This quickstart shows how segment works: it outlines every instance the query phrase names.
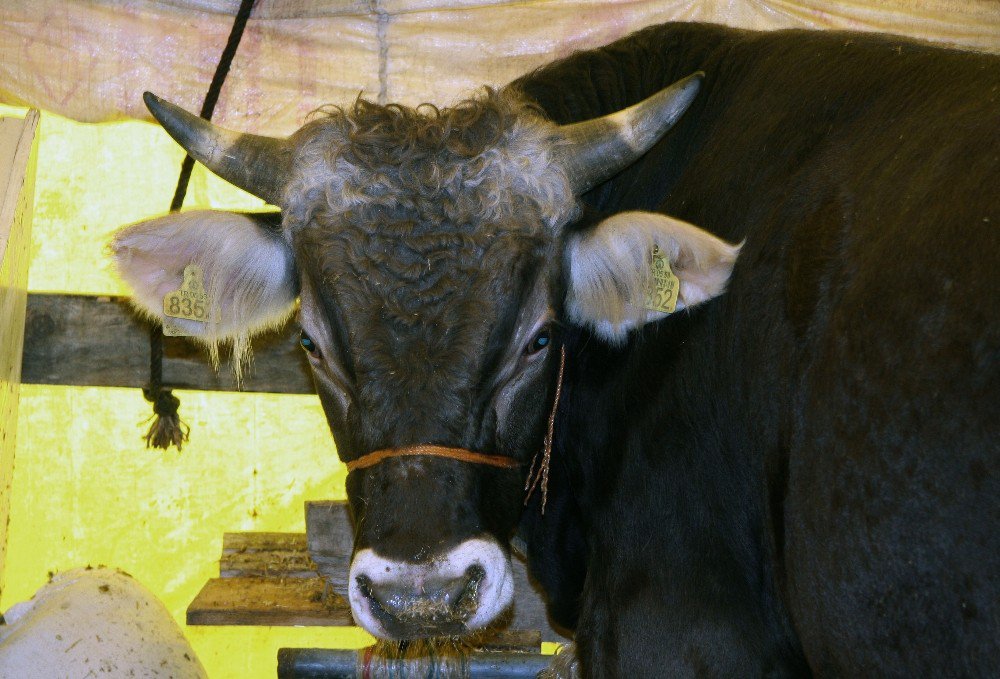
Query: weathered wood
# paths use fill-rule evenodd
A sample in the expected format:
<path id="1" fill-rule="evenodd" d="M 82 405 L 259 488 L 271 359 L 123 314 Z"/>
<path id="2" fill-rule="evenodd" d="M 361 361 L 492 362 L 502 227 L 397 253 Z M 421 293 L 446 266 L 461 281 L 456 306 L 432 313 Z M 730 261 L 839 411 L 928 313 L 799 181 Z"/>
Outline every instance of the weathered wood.
<path id="1" fill-rule="evenodd" d="M 306 516 L 307 538 L 309 552 L 321 575 L 328 579 L 335 592 L 346 594 L 349 563 L 353 547 L 353 530 L 346 503 L 341 501 L 306 502 Z M 539 629 L 545 641 L 563 642 L 568 638 L 559 632 L 549 622 L 543 597 L 537 587 L 528 576 L 526 565 L 521 559 L 514 557 L 512 563 L 515 591 L 514 614 L 510 624 L 511 629 Z"/>
<path id="2" fill-rule="evenodd" d="M 149 382 L 149 324 L 131 311 L 126 298 L 118 297 L 56 294 L 32 294 L 28 297 L 22 379 L 23 383 L 90 386 L 141 387 Z M 243 380 L 242 391 L 282 393 L 313 393 L 314 389 L 307 362 L 298 344 L 299 330 L 296 322 L 292 321 L 280 329 L 260 336 L 253 341 L 254 361 Z M 213 370 L 205 350 L 183 338 L 164 337 L 164 383 L 171 388 L 232 391 L 237 390 L 235 380 L 225 360 L 219 371 Z"/>
<path id="3" fill-rule="evenodd" d="M 318 570 L 336 592 L 346 597 L 348 586 L 348 575 L 353 548 L 353 527 L 346 502 L 338 501 L 306 502 L 306 531 L 308 551 Z"/>
<path id="4" fill-rule="evenodd" d="M 244 553 L 224 554 L 220 560 L 220 577 L 224 578 L 243 577 L 261 577 L 298 578 L 315 577 L 318 573 L 316 565 L 305 551 L 296 552 L 275 551 L 260 553 Z"/>
<path id="5" fill-rule="evenodd" d="M 345 600 L 330 589 L 320 576 L 308 578 L 239 577 L 213 579 L 208 581 L 187 609 L 187 625 L 253 625 L 276 626 L 345 626 L 353 624 L 349 606 Z"/>
<path id="6" fill-rule="evenodd" d="M 30 256 L 30 241 L 37 149 L 38 112 L 32 109 L 24 119 L 8 118 L 0 119 L 0 595 L 3 591 L 10 501 L 10 489 L 14 465 L 15 441 L 24 330 L 28 268 Z"/>
<path id="7" fill-rule="evenodd" d="M 242 577 L 275 577 L 282 578 L 297 577 L 302 578 L 317 577 L 317 565 L 312 561 L 306 548 L 305 534 L 289 533 L 279 533 L 249 532 L 251 533 L 225 533 L 223 539 L 223 552 L 220 562 L 220 574 L 221 578 Z"/>
<path id="8" fill-rule="evenodd" d="M 223 534 L 223 554 L 244 553 L 263 553 L 279 551 L 294 551 L 303 552 L 307 551 L 306 533 L 298 533 L 249 531 L 251 532 L 227 532 Z"/>

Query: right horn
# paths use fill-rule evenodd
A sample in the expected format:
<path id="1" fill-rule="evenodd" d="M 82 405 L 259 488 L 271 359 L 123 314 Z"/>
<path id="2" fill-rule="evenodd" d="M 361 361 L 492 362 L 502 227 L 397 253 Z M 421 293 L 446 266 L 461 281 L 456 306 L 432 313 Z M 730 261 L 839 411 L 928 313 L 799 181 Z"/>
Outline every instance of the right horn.
<path id="1" fill-rule="evenodd" d="M 642 156 L 670 129 L 691 104 L 698 92 L 705 73 L 699 71 L 675 83 L 633 106 L 596 119 L 560 126 L 554 140 L 556 161 L 562 166 L 570 181 L 575 195 L 580 195 L 613 176 Z"/>
<path id="2" fill-rule="evenodd" d="M 291 165 L 291 147 L 287 140 L 256 135 L 238 133 L 217 126 L 149 92 L 144 92 L 143 99 L 148 109 L 169 134 L 194 158 L 218 176 L 278 207 Z"/>

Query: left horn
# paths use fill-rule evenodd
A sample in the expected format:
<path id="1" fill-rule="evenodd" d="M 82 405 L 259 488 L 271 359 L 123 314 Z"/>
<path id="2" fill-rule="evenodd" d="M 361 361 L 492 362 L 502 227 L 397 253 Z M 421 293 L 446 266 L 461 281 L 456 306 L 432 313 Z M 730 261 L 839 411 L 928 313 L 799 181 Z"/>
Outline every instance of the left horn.
<path id="1" fill-rule="evenodd" d="M 280 205 L 281 195 L 288 177 L 291 160 L 291 147 L 287 140 L 235 132 L 216 126 L 149 92 L 144 92 L 143 99 L 148 109 L 174 140 L 194 158 L 220 177 L 274 205 Z"/>
<path id="2" fill-rule="evenodd" d="M 575 195 L 580 195 L 611 177 L 635 161 L 653 146 L 675 123 L 691 104 L 699 90 L 704 73 L 699 71 L 677 82 L 665 89 L 630 107 L 596 119 L 560 126 L 554 140 L 556 161 L 561 164 L 569 179 Z"/>

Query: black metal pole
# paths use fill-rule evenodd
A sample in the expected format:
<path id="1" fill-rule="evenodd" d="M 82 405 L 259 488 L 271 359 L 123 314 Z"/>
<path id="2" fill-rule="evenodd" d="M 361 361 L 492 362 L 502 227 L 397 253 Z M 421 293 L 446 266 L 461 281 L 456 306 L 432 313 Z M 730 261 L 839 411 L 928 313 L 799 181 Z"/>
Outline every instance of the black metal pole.
<path id="1" fill-rule="evenodd" d="M 359 679 L 358 668 L 362 666 L 364 650 L 335 650 L 308 648 L 283 648 L 278 650 L 278 679 Z M 464 664 L 471 679 L 532 679 L 551 662 L 552 656 L 533 653 L 503 652 L 478 652 L 465 657 Z M 407 677 L 407 660 L 390 661 L 394 677 Z M 426 676 L 426 667 L 419 676 L 414 667 L 413 678 Z"/>

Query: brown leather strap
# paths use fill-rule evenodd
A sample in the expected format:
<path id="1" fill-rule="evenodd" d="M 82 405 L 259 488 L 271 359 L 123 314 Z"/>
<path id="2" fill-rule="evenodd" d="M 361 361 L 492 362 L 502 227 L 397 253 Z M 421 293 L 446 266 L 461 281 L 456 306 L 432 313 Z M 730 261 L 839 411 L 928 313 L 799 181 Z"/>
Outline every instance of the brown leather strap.
<path id="1" fill-rule="evenodd" d="M 345 463 L 349 472 L 370 467 L 390 458 L 408 456 L 431 456 L 447 458 L 475 464 L 480 464 L 502 468 L 514 469 L 520 467 L 522 463 L 511 457 L 496 455 L 487 455 L 459 448 L 455 448 L 426 444 L 420 444 L 402 448 L 377 450 L 352 461 Z"/>

